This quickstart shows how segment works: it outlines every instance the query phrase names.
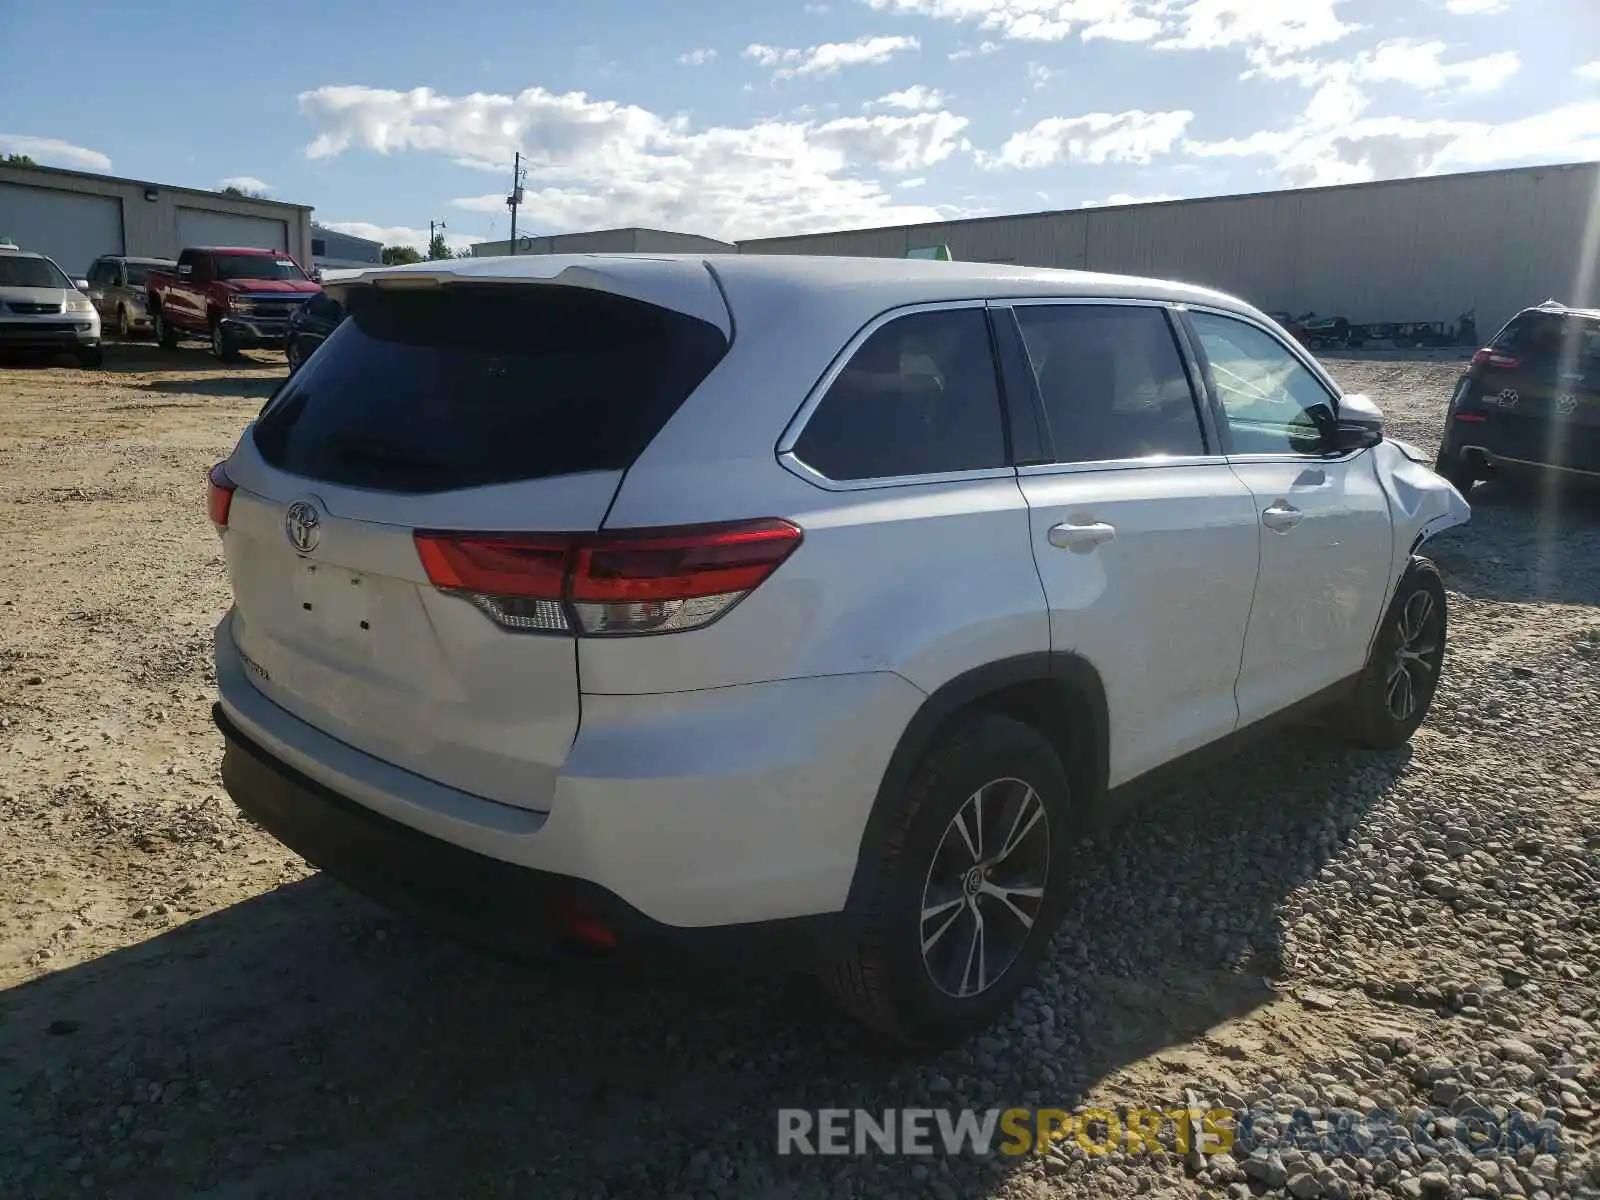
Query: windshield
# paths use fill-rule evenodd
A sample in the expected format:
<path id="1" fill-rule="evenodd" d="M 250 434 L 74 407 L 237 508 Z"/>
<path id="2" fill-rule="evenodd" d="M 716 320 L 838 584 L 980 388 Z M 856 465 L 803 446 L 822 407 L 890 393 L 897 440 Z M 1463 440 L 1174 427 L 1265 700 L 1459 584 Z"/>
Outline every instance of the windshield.
<path id="1" fill-rule="evenodd" d="M 54 263 L 44 257 L 0 256 L 0 286 L 57 289 L 71 289 L 73 285 Z"/>
<path id="2" fill-rule="evenodd" d="M 261 280 L 304 280 L 308 278 L 291 259 L 264 255 L 216 254 L 214 258 L 218 279 L 223 281 L 244 279 Z"/>
<path id="3" fill-rule="evenodd" d="M 125 264 L 127 282 L 131 286 L 143 286 L 147 281 L 149 273 L 153 270 L 162 269 L 170 270 L 172 264 L 154 264 L 129 262 Z"/>

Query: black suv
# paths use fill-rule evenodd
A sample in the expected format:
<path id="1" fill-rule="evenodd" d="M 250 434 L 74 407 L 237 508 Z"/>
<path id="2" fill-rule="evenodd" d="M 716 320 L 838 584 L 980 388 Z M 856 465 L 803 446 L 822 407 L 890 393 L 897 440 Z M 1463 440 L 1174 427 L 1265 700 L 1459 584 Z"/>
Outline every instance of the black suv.
<path id="1" fill-rule="evenodd" d="M 1551 302 L 1520 312 L 1474 357 L 1452 396 L 1436 470 L 1464 494 L 1474 482 L 1501 471 L 1553 471 L 1600 480 L 1600 310 L 1572 308 Z"/>

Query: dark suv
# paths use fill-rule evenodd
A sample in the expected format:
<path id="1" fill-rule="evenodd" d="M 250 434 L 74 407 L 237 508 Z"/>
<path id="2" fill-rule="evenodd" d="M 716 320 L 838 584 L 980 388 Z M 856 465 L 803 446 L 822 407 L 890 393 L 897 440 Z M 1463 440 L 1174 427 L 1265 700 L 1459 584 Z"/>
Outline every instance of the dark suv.
<path id="1" fill-rule="evenodd" d="M 1600 310 L 1570 308 L 1549 302 L 1520 312 L 1474 357 L 1452 396 L 1436 470 L 1464 493 L 1478 480 L 1503 471 L 1552 471 L 1600 482 Z"/>

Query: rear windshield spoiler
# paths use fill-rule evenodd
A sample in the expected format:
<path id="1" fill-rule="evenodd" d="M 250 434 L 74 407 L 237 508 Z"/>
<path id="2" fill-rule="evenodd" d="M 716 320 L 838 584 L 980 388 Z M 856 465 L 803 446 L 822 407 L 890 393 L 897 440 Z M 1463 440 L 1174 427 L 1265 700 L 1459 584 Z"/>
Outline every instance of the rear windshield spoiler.
<path id="1" fill-rule="evenodd" d="M 556 255 L 531 255 L 418 264 L 357 271 L 324 280 L 324 288 L 336 301 L 345 302 L 351 289 L 368 287 L 395 288 L 449 287 L 453 284 L 494 285 L 540 284 L 581 288 L 609 293 L 691 316 L 715 326 L 731 340 L 734 320 L 707 262 L 691 258 L 639 258 Z"/>

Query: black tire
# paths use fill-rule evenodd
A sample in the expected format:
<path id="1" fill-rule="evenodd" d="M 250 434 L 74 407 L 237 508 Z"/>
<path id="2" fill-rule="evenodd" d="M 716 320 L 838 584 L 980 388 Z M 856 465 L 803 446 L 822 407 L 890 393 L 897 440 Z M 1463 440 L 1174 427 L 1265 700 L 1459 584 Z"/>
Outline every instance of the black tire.
<path id="1" fill-rule="evenodd" d="M 1027 985 L 1059 919 L 1069 857 L 1069 780 L 1051 744 L 1031 726 L 1005 716 L 977 712 L 948 730 L 913 772 L 882 847 L 874 887 L 863 908 L 860 939 L 848 956 L 824 971 L 824 984 L 856 1019 L 902 1046 L 933 1049 L 953 1044 L 991 1024 Z M 961 928 L 941 930 L 942 917 L 924 918 L 936 867 L 942 871 L 954 852 L 957 873 L 982 870 L 986 888 L 991 870 L 961 866 L 968 848 L 949 840 L 958 813 L 971 814 L 970 804 L 979 791 L 994 798 L 988 813 L 979 808 L 977 820 L 979 860 L 985 851 L 984 826 L 990 825 L 987 852 L 1014 831 L 1016 814 L 1041 807 L 1046 820 L 1027 817 L 1028 834 L 1017 838 L 1017 852 L 1044 883 L 1036 900 L 1011 891 L 1031 914 L 1031 923 L 1010 924 L 1019 906 L 963 887 L 950 893 Z M 973 946 L 983 946 L 985 960 L 991 947 L 970 930 L 983 913 L 994 925 L 996 972 L 992 981 L 963 998 L 935 981 L 935 966 L 925 958 L 925 932 L 935 929 L 933 956 L 955 963 L 966 943 L 965 969 L 973 970 Z M 941 949 L 939 937 L 966 938 Z M 1047 858 L 1039 864 L 1041 843 Z"/>
<path id="2" fill-rule="evenodd" d="M 295 338 L 291 337 L 287 341 L 285 347 L 285 354 L 289 372 L 291 375 L 297 372 L 304 363 L 304 354 Z"/>
<path id="3" fill-rule="evenodd" d="M 1448 444 L 1442 447 L 1436 460 L 1435 471 L 1464 496 L 1469 492 L 1478 479 L 1476 469 Z"/>
<path id="4" fill-rule="evenodd" d="M 210 331 L 212 353 L 219 361 L 226 362 L 238 361 L 240 354 L 232 334 L 222 322 L 213 320 Z"/>
<path id="5" fill-rule="evenodd" d="M 160 347 L 170 350 L 177 348 L 178 342 L 177 331 L 166 321 L 159 306 L 152 313 L 155 337 Z"/>
<path id="6" fill-rule="evenodd" d="M 125 306 L 119 305 L 117 309 L 115 328 L 116 337 L 122 341 L 131 340 L 131 328 Z"/>
<path id="7" fill-rule="evenodd" d="M 85 368 L 99 368 L 103 362 L 103 351 L 101 346 L 96 345 L 91 347 L 85 347 L 78 350 L 76 356 L 79 366 Z"/>
<path id="8" fill-rule="evenodd" d="M 1409 740 L 1427 717 L 1438 684 L 1447 642 L 1447 609 L 1445 591 L 1438 570 L 1429 559 L 1414 556 L 1398 585 L 1356 689 L 1344 703 L 1339 726 L 1353 743 L 1375 750 L 1395 749 Z M 1397 687 L 1404 687 L 1411 700 L 1409 708 L 1395 703 Z M 1397 669 L 1407 677 L 1402 681 L 1395 679 Z M 1425 607 L 1427 614 L 1419 619 L 1417 611 Z"/>

